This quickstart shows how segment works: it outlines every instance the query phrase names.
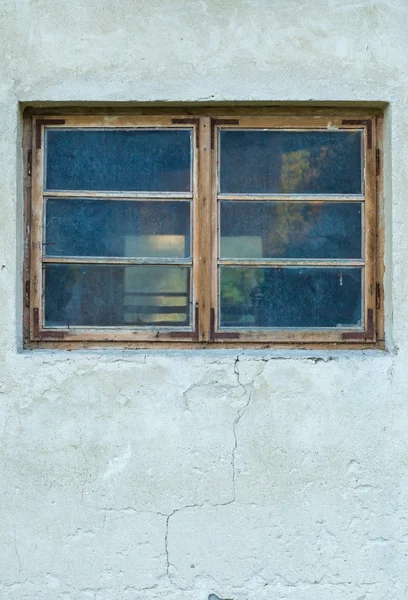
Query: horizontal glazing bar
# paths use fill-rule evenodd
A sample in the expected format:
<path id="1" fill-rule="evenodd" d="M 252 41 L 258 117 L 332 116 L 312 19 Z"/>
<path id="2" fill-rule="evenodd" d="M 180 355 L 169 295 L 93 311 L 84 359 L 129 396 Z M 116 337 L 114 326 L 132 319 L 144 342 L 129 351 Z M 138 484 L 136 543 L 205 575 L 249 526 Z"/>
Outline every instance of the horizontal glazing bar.
<path id="1" fill-rule="evenodd" d="M 343 329 L 346 331 L 355 331 L 357 332 L 364 331 L 364 327 L 359 326 L 347 325 L 347 327 L 321 327 L 314 329 L 306 327 L 259 327 L 251 326 L 245 329 L 236 327 L 237 328 L 227 327 L 219 327 L 218 331 L 223 332 L 227 332 L 236 331 L 242 333 L 258 332 L 261 333 L 271 334 L 271 332 L 280 332 L 284 331 L 297 332 L 306 332 L 309 334 L 314 333 L 318 334 L 325 331 L 330 332 L 337 332 Z"/>
<path id="2" fill-rule="evenodd" d="M 357 267 L 363 267 L 366 262 L 362 259 L 354 259 L 350 260 L 342 259 L 332 259 L 328 260 L 314 259 L 248 259 L 219 259 L 217 264 L 228 266 L 268 266 L 272 267 L 274 266 L 278 267 L 293 266 L 303 266 L 328 267 L 332 266 Z"/>
<path id="3" fill-rule="evenodd" d="M 264 131 L 268 132 L 272 130 L 276 130 L 280 132 L 291 132 L 289 133 L 297 132 L 301 133 L 326 132 L 338 132 L 344 130 L 348 131 L 350 130 L 363 132 L 365 128 L 354 125 L 354 126 L 333 127 L 329 129 L 327 124 L 323 124 L 320 126 L 308 126 L 300 127 L 299 125 L 287 126 L 268 124 L 267 126 L 263 125 L 258 125 L 254 124 L 246 127 L 230 127 L 226 128 L 222 126 L 218 128 L 221 131 L 247 132 L 260 131 Z"/>
<path id="4" fill-rule="evenodd" d="M 253 201 L 296 202 L 313 202 L 317 203 L 330 202 L 364 202 L 365 198 L 364 195 L 355 194 L 357 195 L 330 195 L 306 194 L 302 195 L 280 194 L 218 194 L 218 200 L 221 201 L 225 200 L 234 201 Z"/>
<path id="5" fill-rule="evenodd" d="M 119 258 L 95 257 L 74 257 L 70 256 L 68 257 L 43 257 L 42 262 L 45 264 L 87 264 L 134 265 L 176 265 L 192 265 L 192 259 L 157 258 L 145 258 L 123 257 Z"/>
<path id="6" fill-rule="evenodd" d="M 130 326 L 113 326 L 115 327 L 101 325 L 95 326 L 85 326 L 87 327 L 73 325 L 65 326 L 58 326 L 56 325 L 51 327 L 45 326 L 43 328 L 45 332 L 60 331 L 64 331 L 68 336 L 70 332 L 74 332 L 79 336 L 82 334 L 88 336 L 91 330 L 93 334 L 99 331 L 108 331 L 113 334 L 117 332 L 121 337 L 124 333 L 137 336 L 141 332 L 160 332 L 164 334 L 174 333 L 194 332 L 193 328 L 190 326 L 180 327 L 172 326 L 170 322 L 161 321 L 160 326 L 149 326 L 137 325 L 137 329 Z M 122 337 L 118 340 L 111 340 L 114 341 L 126 341 Z"/>
<path id="7" fill-rule="evenodd" d="M 153 194 L 150 192 L 115 192 L 93 191 L 62 191 L 44 191 L 44 197 L 61 198 L 90 198 L 114 200 L 131 200 L 146 199 L 155 201 L 156 200 L 188 200 L 193 198 L 193 193 L 187 193 L 166 192 L 160 193 L 156 192 Z"/>

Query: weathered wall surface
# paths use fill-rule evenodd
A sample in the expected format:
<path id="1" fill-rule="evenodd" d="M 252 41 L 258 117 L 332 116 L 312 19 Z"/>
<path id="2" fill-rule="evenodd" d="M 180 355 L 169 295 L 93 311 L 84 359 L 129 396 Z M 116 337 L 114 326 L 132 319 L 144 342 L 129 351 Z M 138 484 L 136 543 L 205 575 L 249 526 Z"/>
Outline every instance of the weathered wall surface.
<path id="1" fill-rule="evenodd" d="M 408 107 L 407 102 L 408 6 L 405 0 L 223 0 L 86 0 L 0 0 L 0 431 L 0 597 L 4 600 L 206 600 L 210 593 L 235 600 L 405 600 L 408 596 L 408 301 Z M 20 285 L 22 265 L 21 105 L 30 102 L 205 101 L 388 101 L 386 118 L 385 215 L 387 246 L 386 266 L 387 352 L 174 353 L 21 351 Z"/>

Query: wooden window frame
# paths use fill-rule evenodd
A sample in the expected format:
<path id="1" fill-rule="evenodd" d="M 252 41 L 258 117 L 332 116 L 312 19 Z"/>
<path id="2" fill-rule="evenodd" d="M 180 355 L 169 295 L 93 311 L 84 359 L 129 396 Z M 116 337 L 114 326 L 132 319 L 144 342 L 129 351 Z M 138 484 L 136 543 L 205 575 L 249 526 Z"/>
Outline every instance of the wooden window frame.
<path id="1" fill-rule="evenodd" d="M 147 109 L 67 109 L 27 110 L 24 116 L 23 146 L 25 171 L 25 197 L 24 310 L 23 327 L 24 345 L 28 348 L 46 347 L 71 349 L 75 348 L 116 346 L 130 348 L 259 348 L 282 347 L 331 348 L 384 348 L 383 288 L 383 230 L 380 218 L 382 207 L 382 115 L 380 110 L 353 110 L 303 107 L 289 108 L 199 108 L 185 108 Z M 43 188 L 43 141 L 46 128 L 94 127 L 98 128 L 139 127 L 192 128 L 195 142 L 192 205 L 193 249 L 192 253 L 193 295 L 192 326 L 189 330 L 172 331 L 114 328 L 42 328 L 43 311 L 42 266 L 44 262 L 60 262 L 43 256 L 43 199 L 46 195 Z M 217 140 L 220 129 L 253 128 L 335 130 L 359 130 L 363 131 L 365 186 L 364 194 L 356 200 L 365 204 L 364 312 L 365 316 L 364 328 L 356 329 L 275 329 L 255 330 L 220 328 L 218 324 L 218 265 L 230 262 L 218 258 L 218 241 Z M 138 193 L 52 192 L 51 196 L 86 197 L 113 196 L 119 198 L 144 197 Z M 285 260 L 283 264 L 329 266 L 337 261 L 315 260 Z M 250 260 L 251 266 L 274 265 L 283 261 Z M 269 195 L 265 200 L 284 201 L 288 196 Z M 126 259 L 103 259 L 104 263 L 127 263 Z M 310 197 L 290 195 L 290 200 L 309 201 Z M 336 197 L 319 195 L 319 201 L 336 201 Z M 239 198 L 250 200 L 251 195 Z M 355 261 L 357 267 L 362 261 Z"/>

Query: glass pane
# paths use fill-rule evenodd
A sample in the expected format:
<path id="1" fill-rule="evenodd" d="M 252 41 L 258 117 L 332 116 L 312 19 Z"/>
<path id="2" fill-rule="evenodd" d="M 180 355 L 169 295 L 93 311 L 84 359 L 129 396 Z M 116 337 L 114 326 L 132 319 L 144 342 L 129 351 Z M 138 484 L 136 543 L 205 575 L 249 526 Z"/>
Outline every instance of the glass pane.
<path id="1" fill-rule="evenodd" d="M 190 325 L 190 269 L 185 267 L 144 266 L 60 264 L 56 265 L 48 264 L 45 268 L 45 326 L 50 327 L 71 327 L 78 326 L 91 327 L 106 326 L 131 327 L 146 326 L 159 327 L 170 326 L 177 327 Z"/>
<path id="2" fill-rule="evenodd" d="M 122 130 L 118 129 L 94 130 L 87 129 L 60 130 L 47 130 L 46 139 L 46 189 L 53 190 L 128 191 L 187 192 L 191 190 L 191 129 Z"/>
<path id="3" fill-rule="evenodd" d="M 358 268 L 300 268 L 296 267 L 274 268 L 251 268 L 223 267 L 220 274 L 221 300 L 221 327 L 249 328 L 253 327 L 298 328 L 346 327 L 361 325 L 362 299 L 362 271 Z"/>
<path id="4" fill-rule="evenodd" d="M 308 203 L 286 202 L 231 202 L 223 201 L 220 208 L 221 228 L 220 252 L 222 258 L 361 258 L 362 250 L 362 203 Z"/>
<path id="5" fill-rule="evenodd" d="M 220 192 L 254 194 L 268 193 L 291 194 L 358 194 L 362 192 L 361 147 L 361 132 L 308 131 L 304 132 L 294 131 L 265 130 L 225 131 L 220 132 Z"/>
<path id="6" fill-rule="evenodd" d="M 181 258 L 190 256 L 190 203 L 182 201 L 132 201 L 80 199 L 48 199 L 46 203 L 46 239 L 45 252 L 47 256 L 134 257 L 176 257 Z"/>

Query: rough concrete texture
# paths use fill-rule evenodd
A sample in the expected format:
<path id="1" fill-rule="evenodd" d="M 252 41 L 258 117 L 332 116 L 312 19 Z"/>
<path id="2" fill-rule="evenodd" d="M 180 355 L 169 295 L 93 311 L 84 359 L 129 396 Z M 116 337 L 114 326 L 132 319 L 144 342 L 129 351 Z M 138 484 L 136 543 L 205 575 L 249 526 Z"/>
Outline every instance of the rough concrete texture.
<path id="1" fill-rule="evenodd" d="M 0 0 L 0 303 L 1 307 L 0 382 L 1 472 L 0 491 L 0 598 L 6 600 L 206 600 L 210 594 L 235 600 L 405 600 L 408 596 L 408 367 L 408 166 L 407 48 L 408 6 L 405 0 L 223 0 L 86 0 Z M 387 352 L 379 352 L 159 352 L 57 352 L 21 350 L 22 195 L 21 144 L 21 111 L 23 103 L 188 101 L 383 101 L 389 103 L 386 113 L 385 185 Z"/>

